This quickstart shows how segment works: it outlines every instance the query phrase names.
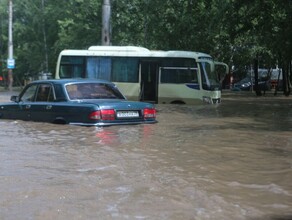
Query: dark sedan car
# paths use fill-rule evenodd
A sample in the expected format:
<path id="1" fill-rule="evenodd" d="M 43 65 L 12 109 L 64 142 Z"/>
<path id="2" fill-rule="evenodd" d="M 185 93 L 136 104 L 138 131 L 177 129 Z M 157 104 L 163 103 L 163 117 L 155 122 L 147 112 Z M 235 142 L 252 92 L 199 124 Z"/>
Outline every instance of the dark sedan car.
<path id="1" fill-rule="evenodd" d="M 247 77 L 236 83 L 234 85 L 234 89 L 237 89 L 245 91 L 250 91 L 252 87 L 254 91 L 255 89 L 255 80 L 250 78 L 251 77 Z M 263 91 L 267 91 L 271 90 L 271 87 L 269 81 L 265 80 L 258 80 L 258 86 L 259 90 Z"/>
<path id="2" fill-rule="evenodd" d="M 14 102 L 0 104 L 0 118 L 5 119 L 26 120 L 31 121 L 48 122 L 60 124 L 67 124 L 91 126 L 102 126 L 128 124 L 156 123 L 156 110 L 153 104 L 140 102 L 127 101 L 115 85 L 110 82 L 102 80 L 68 79 L 62 80 L 51 80 L 35 81 L 27 85 L 18 96 L 12 96 L 10 100 Z"/>

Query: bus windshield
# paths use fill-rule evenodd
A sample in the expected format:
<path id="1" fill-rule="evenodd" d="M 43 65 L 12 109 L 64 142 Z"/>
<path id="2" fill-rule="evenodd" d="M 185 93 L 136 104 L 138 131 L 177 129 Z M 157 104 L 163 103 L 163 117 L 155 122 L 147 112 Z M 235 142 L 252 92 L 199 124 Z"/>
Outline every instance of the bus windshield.
<path id="1" fill-rule="evenodd" d="M 202 85 L 203 89 L 207 90 L 216 91 L 221 89 L 220 83 L 218 78 L 214 71 L 214 68 L 212 68 L 212 64 L 208 62 L 201 62 L 199 63 L 200 67 L 202 80 Z"/>

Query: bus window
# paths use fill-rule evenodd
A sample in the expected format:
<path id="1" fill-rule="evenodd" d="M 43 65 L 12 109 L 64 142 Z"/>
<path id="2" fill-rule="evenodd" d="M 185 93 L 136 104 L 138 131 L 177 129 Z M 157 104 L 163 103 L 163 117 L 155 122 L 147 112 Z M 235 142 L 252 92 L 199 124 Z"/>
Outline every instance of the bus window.
<path id="1" fill-rule="evenodd" d="M 198 80 L 197 69 L 193 68 L 188 68 L 170 67 L 165 67 L 161 68 L 161 83 L 174 83 L 178 84 L 189 83 L 198 83 Z"/>
<path id="2" fill-rule="evenodd" d="M 87 60 L 87 78 L 93 79 L 97 79 L 110 80 L 111 70 L 111 58 L 95 57 L 89 57 Z"/>
<path id="3" fill-rule="evenodd" d="M 126 58 L 113 58 L 113 64 L 112 79 L 110 79 L 114 82 L 132 82 L 134 83 L 138 82 L 139 78 L 138 76 L 139 66 L 139 62 L 138 58 L 130 58 L 132 59 Z"/>
<path id="4" fill-rule="evenodd" d="M 84 57 L 74 56 L 63 56 L 61 60 L 60 67 L 60 78 L 83 78 L 85 77 L 84 70 L 85 70 Z"/>
<path id="5" fill-rule="evenodd" d="M 174 83 L 178 84 L 189 83 L 198 83 L 198 80 L 197 65 L 194 59 L 174 58 L 169 58 L 167 59 L 163 59 L 162 63 L 161 72 L 161 83 Z"/>

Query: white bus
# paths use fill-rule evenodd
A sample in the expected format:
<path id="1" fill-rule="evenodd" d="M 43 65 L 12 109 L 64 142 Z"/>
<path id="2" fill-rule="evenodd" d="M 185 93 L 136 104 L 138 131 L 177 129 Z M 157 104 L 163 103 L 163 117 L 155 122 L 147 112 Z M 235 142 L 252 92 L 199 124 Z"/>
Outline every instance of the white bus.
<path id="1" fill-rule="evenodd" d="M 55 77 L 56 79 L 65 78 L 95 78 L 108 80 L 114 82 L 121 91 L 129 100 L 150 102 L 154 103 L 177 104 L 194 104 L 199 102 L 218 103 L 221 101 L 221 94 L 220 83 L 215 72 L 215 63 L 210 55 L 198 52 L 180 51 L 151 51 L 143 47 L 125 46 L 92 46 L 87 50 L 63 50 L 59 55 L 57 63 Z"/>

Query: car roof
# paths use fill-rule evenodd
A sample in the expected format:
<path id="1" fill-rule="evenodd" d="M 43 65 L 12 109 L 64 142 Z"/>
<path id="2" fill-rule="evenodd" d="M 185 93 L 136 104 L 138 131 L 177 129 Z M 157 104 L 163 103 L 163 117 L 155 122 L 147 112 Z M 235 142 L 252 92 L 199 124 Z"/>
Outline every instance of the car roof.
<path id="1" fill-rule="evenodd" d="M 39 80 L 34 81 L 31 83 L 48 83 L 59 84 L 63 84 L 78 83 L 101 83 L 114 84 L 111 82 L 106 80 L 96 79 L 87 79 L 75 78 L 72 78 L 68 79 L 55 79 Z"/>

